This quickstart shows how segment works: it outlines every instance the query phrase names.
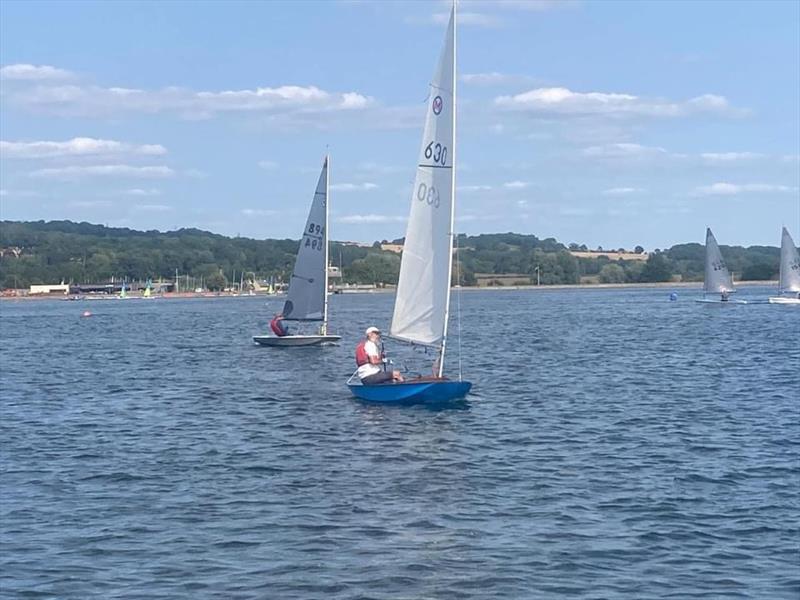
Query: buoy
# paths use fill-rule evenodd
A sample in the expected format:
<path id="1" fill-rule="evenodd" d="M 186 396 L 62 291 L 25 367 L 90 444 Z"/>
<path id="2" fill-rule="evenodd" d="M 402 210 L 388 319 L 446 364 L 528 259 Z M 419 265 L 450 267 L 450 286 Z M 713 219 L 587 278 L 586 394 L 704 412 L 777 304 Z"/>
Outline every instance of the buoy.
<path id="1" fill-rule="evenodd" d="M 678 298 L 678 294 L 676 292 L 672 292 L 669 297 L 670 301 L 677 301 Z"/>
<path id="2" fill-rule="evenodd" d="M 82 313 L 82 317 L 91 317 L 92 315 L 92 313 L 88 310 L 87 310 Z"/>

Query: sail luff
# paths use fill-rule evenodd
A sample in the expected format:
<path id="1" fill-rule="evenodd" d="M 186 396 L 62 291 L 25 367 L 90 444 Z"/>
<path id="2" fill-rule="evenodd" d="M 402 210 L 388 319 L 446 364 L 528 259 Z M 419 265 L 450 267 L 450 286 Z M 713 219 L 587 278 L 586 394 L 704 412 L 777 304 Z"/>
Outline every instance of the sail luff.
<path id="1" fill-rule="evenodd" d="M 328 234 L 329 220 L 329 198 L 330 156 L 326 152 L 325 163 L 325 205 L 324 244 L 324 270 L 323 321 L 322 334 L 327 336 L 328 308 L 328 286 L 329 270 L 328 266 L 329 258 L 329 238 Z"/>
<path id="2" fill-rule="evenodd" d="M 438 376 L 443 377 L 446 348 L 447 344 L 447 336 L 451 290 L 453 251 L 456 181 L 456 128 L 457 106 L 457 72 L 456 68 L 457 28 L 456 0 L 453 0 L 452 15 L 452 36 L 450 41 L 452 45 L 452 138 L 450 213 L 450 222 L 447 283 L 443 329 L 442 342 L 438 368 Z"/>
<path id="3" fill-rule="evenodd" d="M 724 260 L 716 240 L 709 227 L 707 228 L 706 239 L 705 273 L 704 282 L 704 293 L 729 293 L 735 291 L 730 273 Z"/>
<path id="4" fill-rule="evenodd" d="M 780 279 L 779 284 L 782 292 L 800 292 L 800 256 L 792 238 L 786 227 L 782 227 L 782 233 L 781 248 Z"/>

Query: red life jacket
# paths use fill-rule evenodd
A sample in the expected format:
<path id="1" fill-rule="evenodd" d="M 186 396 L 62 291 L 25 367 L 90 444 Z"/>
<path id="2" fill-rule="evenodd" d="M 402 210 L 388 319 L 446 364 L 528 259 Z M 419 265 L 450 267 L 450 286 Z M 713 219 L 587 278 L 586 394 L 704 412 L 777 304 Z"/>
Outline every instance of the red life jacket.
<path id="1" fill-rule="evenodd" d="M 363 340 L 356 346 L 355 353 L 355 358 L 357 366 L 362 366 L 370 363 L 368 354 L 366 351 L 365 346 L 368 340 Z"/>
<path id="2" fill-rule="evenodd" d="M 279 337 L 282 337 L 286 335 L 286 331 L 282 327 L 277 317 L 275 317 L 270 321 L 270 326 L 274 334 Z"/>

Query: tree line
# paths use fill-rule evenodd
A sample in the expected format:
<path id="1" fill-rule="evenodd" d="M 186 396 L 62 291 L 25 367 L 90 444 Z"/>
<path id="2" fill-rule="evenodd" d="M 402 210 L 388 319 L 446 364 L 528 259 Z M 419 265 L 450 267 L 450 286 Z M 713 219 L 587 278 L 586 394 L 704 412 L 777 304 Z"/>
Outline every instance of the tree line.
<path id="1" fill-rule="evenodd" d="M 0 221 L 0 288 L 22 288 L 39 283 L 98 283 L 112 280 L 144 281 L 173 280 L 177 269 L 178 275 L 200 278 L 212 289 L 227 286 L 232 275 L 244 273 L 244 279 L 289 281 L 298 247 L 298 240 L 233 238 L 195 229 L 182 229 L 170 232 L 142 231 L 69 221 L 31 222 Z M 552 238 L 541 239 L 533 235 L 503 234 L 459 235 L 452 282 L 471 287 L 487 275 L 515 274 L 535 283 L 538 276 L 542 285 L 588 282 L 609 283 L 640 283 L 678 280 L 702 281 L 704 267 L 704 246 L 696 243 L 682 244 L 650 254 L 647 260 L 611 260 L 605 256 L 586 258 L 574 256 L 569 250 L 586 249 L 575 244 L 567 246 Z M 400 254 L 381 249 L 381 241 L 370 246 L 331 242 L 330 264 L 342 267 L 344 283 L 394 285 L 399 275 Z M 749 247 L 722 246 L 722 254 L 737 279 L 765 280 L 777 277 L 779 266 L 779 248 L 756 246 Z M 403 238 L 391 241 L 402 244 Z"/>

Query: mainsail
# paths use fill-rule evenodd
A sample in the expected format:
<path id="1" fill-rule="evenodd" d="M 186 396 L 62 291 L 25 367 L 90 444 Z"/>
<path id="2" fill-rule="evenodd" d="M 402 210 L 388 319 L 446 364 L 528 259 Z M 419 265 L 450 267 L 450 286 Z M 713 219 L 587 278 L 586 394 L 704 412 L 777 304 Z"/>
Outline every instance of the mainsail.
<path id="1" fill-rule="evenodd" d="M 800 292 L 800 256 L 792 238 L 785 226 L 784 226 L 782 230 L 781 250 L 780 273 L 780 287 L 783 292 Z"/>
<path id="2" fill-rule="evenodd" d="M 399 278 L 390 332 L 392 337 L 411 342 L 440 347 L 443 354 L 446 335 L 452 261 L 455 166 L 455 8 L 451 14 L 444 45 L 430 88 L 424 130 L 411 202 L 411 209 L 403 249 Z M 443 355 L 439 362 L 439 373 L 443 368 Z"/>
<path id="3" fill-rule="evenodd" d="M 325 320 L 326 316 L 327 260 L 327 208 L 328 186 L 328 157 L 326 157 L 323 165 L 301 241 L 293 272 L 291 276 L 287 298 L 283 310 L 284 318 L 290 320 L 313 321 Z"/>
<path id="4" fill-rule="evenodd" d="M 723 259 L 717 242 L 709 227 L 706 236 L 705 282 L 704 285 L 704 292 L 709 293 L 716 293 L 731 292 L 735 291 L 732 281 L 731 275 Z"/>

